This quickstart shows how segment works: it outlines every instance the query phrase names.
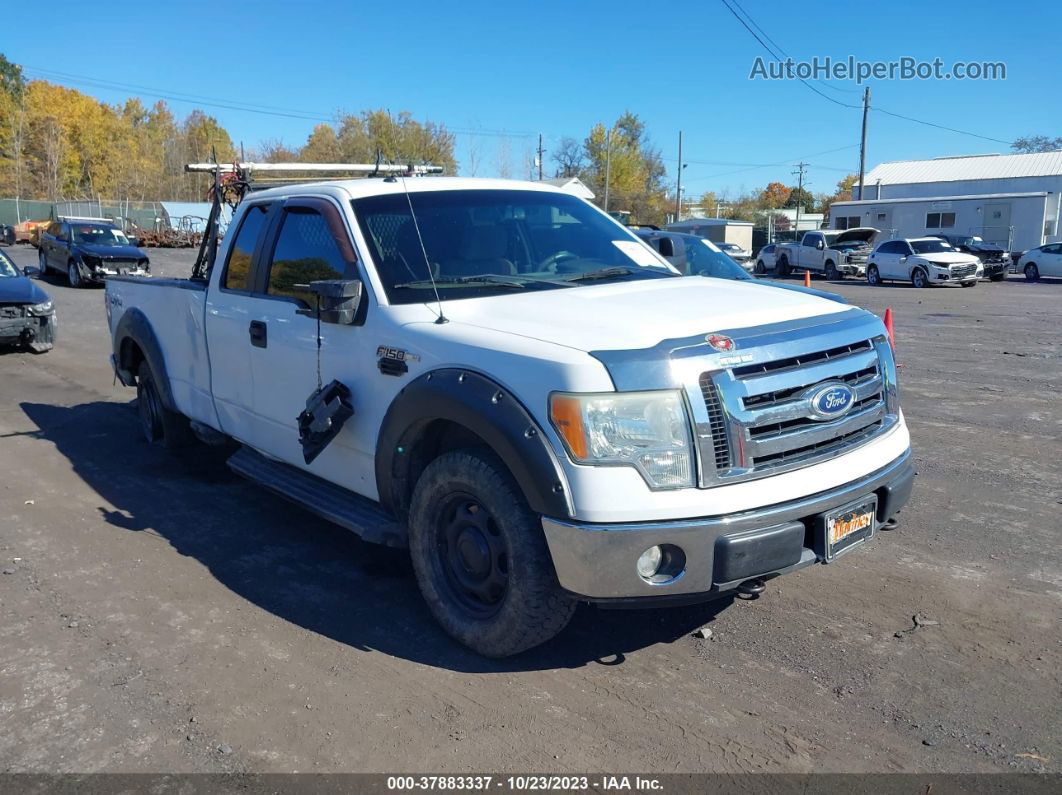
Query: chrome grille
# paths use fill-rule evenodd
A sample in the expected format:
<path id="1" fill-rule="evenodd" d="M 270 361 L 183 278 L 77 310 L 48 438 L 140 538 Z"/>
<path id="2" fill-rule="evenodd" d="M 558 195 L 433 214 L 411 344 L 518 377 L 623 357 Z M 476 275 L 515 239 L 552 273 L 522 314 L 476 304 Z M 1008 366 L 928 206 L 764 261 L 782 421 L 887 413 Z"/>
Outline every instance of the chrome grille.
<path id="1" fill-rule="evenodd" d="M 976 264 L 968 264 L 966 265 L 958 266 L 951 270 L 951 275 L 953 276 L 962 278 L 972 275 L 976 272 Z"/>
<path id="2" fill-rule="evenodd" d="M 894 393 L 890 388 L 894 376 L 891 352 L 883 336 L 787 356 L 700 375 L 699 384 L 710 422 L 714 473 L 702 465 L 702 485 L 753 478 L 807 465 L 833 457 L 869 440 L 891 428 L 897 422 Z M 839 419 L 825 420 L 813 413 L 807 396 L 815 387 L 843 383 L 854 391 L 852 407 Z M 707 445 L 702 445 L 702 458 L 708 454 Z"/>
<path id="3" fill-rule="evenodd" d="M 25 309 L 24 305 L 18 304 L 0 304 L 0 318 L 20 318 L 25 316 Z"/>

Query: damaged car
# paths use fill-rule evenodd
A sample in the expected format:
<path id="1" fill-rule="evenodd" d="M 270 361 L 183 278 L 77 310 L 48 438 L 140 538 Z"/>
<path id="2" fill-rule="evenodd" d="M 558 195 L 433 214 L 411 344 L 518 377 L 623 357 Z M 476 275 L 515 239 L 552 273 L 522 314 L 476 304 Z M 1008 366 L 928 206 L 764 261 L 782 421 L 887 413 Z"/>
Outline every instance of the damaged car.
<path id="1" fill-rule="evenodd" d="M 45 275 L 50 270 L 64 273 L 70 286 L 76 288 L 93 284 L 102 284 L 106 276 L 127 275 L 151 275 L 149 258 L 119 229 L 106 219 L 62 217 L 49 225 L 40 237 L 39 248 L 40 271 Z"/>
<path id="2" fill-rule="evenodd" d="M 53 347 L 57 329 L 55 308 L 47 293 L 35 282 L 28 278 L 29 273 L 23 274 L 4 253 L 0 252 L 0 346 L 19 345 L 35 353 L 45 353 Z M 28 268 L 27 272 L 35 272 L 35 268 Z"/>

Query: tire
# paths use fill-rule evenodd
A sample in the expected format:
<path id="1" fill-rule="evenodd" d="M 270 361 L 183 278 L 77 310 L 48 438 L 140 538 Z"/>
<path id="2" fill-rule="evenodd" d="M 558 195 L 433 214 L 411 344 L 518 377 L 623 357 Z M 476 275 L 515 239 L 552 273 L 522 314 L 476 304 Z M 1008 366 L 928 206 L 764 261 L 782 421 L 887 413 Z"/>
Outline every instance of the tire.
<path id="1" fill-rule="evenodd" d="M 1001 273 L 995 274 L 989 276 L 989 281 L 994 282 L 1000 282 L 1004 280 L 1006 276 L 1005 272 Z"/>
<path id="2" fill-rule="evenodd" d="M 927 273 L 921 268 L 915 268 L 912 272 L 911 281 L 914 287 L 921 289 L 924 288 L 928 288 L 930 284 Z"/>
<path id="3" fill-rule="evenodd" d="M 754 274 L 758 276 L 762 276 L 766 274 L 766 270 L 764 262 L 760 260 L 756 262 L 753 270 Z"/>
<path id="4" fill-rule="evenodd" d="M 878 269 L 876 265 L 871 265 L 867 268 L 866 275 L 866 279 L 869 285 L 879 286 L 883 283 Z"/>
<path id="5" fill-rule="evenodd" d="M 790 275 L 790 268 L 788 258 L 784 255 L 776 261 L 776 274 L 780 277 L 785 278 Z"/>
<path id="6" fill-rule="evenodd" d="M 48 272 L 47 257 L 43 250 L 39 250 L 39 278 L 44 278 Z"/>
<path id="7" fill-rule="evenodd" d="M 68 264 L 67 269 L 67 278 L 69 286 L 74 289 L 80 289 L 83 285 L 83 281 L 81 277 L 79 269 L 75 261 L 71 260 Z"/>
<path id="8" fill-rule="evenodd" d="M 1034 263 L 1031 262 L 1024 266 L 1024 273 L 1027 280 L 1031 282 L 1039 281 L 1040 276 L 1038 266 Z"/>
<path id="9" fill-rule="evenodd" d="M 843 280 L 844 276 L 841 272 L 837 270 L 835 263 L 832 261 L 827 261 L 825 264 L 825 277 L 827 281 L 838 281 Z"/>
<path id="10" fill-rule="evenodd" d="M 185 446 L 191 442 L 192 436 L 187 418 L 180 414 L 167 409 L 163 404 L 155 377 L 148 362 L 144 360 L 140 364 L 137 374 L 137 411 L 142 431 L 147 442 L 169 449 L 176 449 Z"/>
<path id="11" fill-rule="evenodd" d="M 577 603 L 560 589 L 537 515 L 530 510 L 521 492 L 501 462 L 489 450 L 469 449 L 446 452 L 428 465 L 416 483 L 412 497 L 409 520 L 410 551 L 418 585 L 434 618 L 452 638 L 482 655 L 494 658 L 506 657 L 531 648 L 551 639 L 568 624 Z"/>

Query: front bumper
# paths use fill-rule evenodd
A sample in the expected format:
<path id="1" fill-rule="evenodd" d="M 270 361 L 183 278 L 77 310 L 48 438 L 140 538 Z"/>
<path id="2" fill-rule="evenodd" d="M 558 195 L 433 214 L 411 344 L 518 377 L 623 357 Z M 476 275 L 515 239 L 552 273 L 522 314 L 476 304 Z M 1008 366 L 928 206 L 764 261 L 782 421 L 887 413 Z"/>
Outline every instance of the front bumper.
<path id="1" fill-rule="evenodd" d="M 877 525 L 895 516 L 909 499 L 915 474 L 909 451 L 876 472 L 842 486 L 797 500 L 733 515 L 680 521 L 627 524 L 590 524 L 543 517 L 543 528 L 560 585 L 570 593 L 593 601 L 644 602 L 651 603 L 677 597 L 684 600 L 709 599 L 732 590 L 746 580 L 788 573 L 823 560 L 817 539 L 822 514 L 874 493 L 878 498 Z M 641 554 L 651 546 L 668 544 L 682 549 L 686 562 L 682 573 L 665 584 L 648 583 L 639 576 L 634 565 Z"/>
<path id="2" fill-rule="evenodd" d="M 28 315 L 17 318 L 0 318 L 0 344 L 24 344 L 38 351 L 47 350 L 54 345 L 57 324 L 54 312 L 47 315 Z"/>

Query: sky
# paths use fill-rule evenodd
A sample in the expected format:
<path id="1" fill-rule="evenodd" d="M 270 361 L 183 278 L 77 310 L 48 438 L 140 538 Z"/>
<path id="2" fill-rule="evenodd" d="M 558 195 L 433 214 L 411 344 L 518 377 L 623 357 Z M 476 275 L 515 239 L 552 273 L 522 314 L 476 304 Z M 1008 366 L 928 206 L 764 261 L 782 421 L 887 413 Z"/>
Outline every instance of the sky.
<path id="1" fill-rule="evenodd" d="M 583 140 L 594 123 L 610 123 L 627 109 L 639 115 L 663 156 L 673 183 L 678 163 L 678 133 L 683 131 L 684 188 L 691 199 L 706 191 L 734 195 L 777 181 L 791 183 L 796 162 L 807 161 L 807 188 L 814 193 L 832 193 L 839 178 L 858 170 L 862 88 L 853 81 L 808 81 L 820 94 L 794 80 L 749 80 L 756 56 L 772 59 L 721 0 L 654 3 L 539 0 L 533 3 L 487 1 L 371 3 L 328 0 L 234 2 L 128 3 L 117 0 L 102 7 L 54 0 L 46 21 L 7 29 L 0 51 L 33 76 L 70 86 L 113 104 L 135 94 L 148 102 L 164 97 L 179 116 L 201 106 L 249 148 L 272 138 L 300 146 L 315 124 L 343 112 L 382 108 L 441 123 L 456 134 L 460 172 L 494 177 L 507 150 L 515 177 L 524 174 L 542 133 L 547 154 L 564 135 Z M 986 0 L 859 3 L 736 0 L 762 39 L 797 60 L 821 58 L 887 61 L 906 56 L 928 61 L 1003 61 L 1006 80 L 872 80 L 866 166 L 892 160 L 1010 151 L 1006 142 L 1030 133 L 1062 137 L 1062 4 L 1056 0 L 1003 4 Z M 946 131 L 884 115 L 878 108 L 997 140 Z M 266 114 L 223 105 L 254 106 Z"/>

